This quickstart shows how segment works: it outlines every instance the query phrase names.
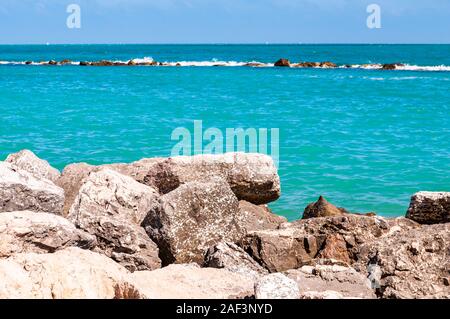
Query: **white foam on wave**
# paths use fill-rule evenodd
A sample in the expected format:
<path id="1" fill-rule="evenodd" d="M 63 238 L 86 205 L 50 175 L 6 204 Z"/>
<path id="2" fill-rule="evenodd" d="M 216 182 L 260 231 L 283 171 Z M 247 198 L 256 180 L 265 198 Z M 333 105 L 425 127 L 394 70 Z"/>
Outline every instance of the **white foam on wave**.
<path id="1" fill-rule="evenodd" d="M 213 67 L 217 66 L 226 67 L 242 67 L 246 66 L 255 67 L 274 67 L 274 63 L 265 63 L 257 61 L 247 61 L 243 62 L 235 61 L 223 61 L 215 59 L 202 61 L 176 61 L 172 62 L 170 61 L 162 62 L 161 66 L 171 66 L 194 67 Z M 444 65 L 428 66 L 424 66 L 404 64 L 405 65 L 396 65 L 395 71 L 428 71 L 437 72 L 439 71 L 450 72 L 450 66 Z M 382 69 L 383 64 L 375 63 L 368 64 L 363 64 L 341 65 L 337 67 L 341 69 L 355 69 L 378 70 Z M 137 64 L 151 63 L 155 61 L 152 57 L 145 57 L 141 58 L 132 58 L 134 59 L 124 61 L 118 60 L 112 62 L 128 64 L 131 61 Z M 47 62 L 38 62 L 26 63 L 26 61 L 0 61 L 0 65 L 40 65 L 47 64 Z M 72 61 L 67 64 L 69 65 L 79 65 L 80 61 Z M 313 67 L 316 68 L 324 68 L 322 67 Z"/>

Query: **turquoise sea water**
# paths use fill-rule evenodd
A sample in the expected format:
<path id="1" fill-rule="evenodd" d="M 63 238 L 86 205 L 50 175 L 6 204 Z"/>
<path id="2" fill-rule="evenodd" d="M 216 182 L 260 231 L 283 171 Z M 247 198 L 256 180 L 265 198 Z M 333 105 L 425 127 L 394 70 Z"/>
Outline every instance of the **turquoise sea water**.
<path id="1" fill-rule="evenodd" d="M 227 67 L 125 67 L 35 66 L 16 65 L 8 62 L 70 59 L 75 61 L 108 59 L 115 60 L 150 57 L 158 61 L 234 61 L 238 62 L 255 61 L 272 63 L 282 56 L 295 61 L 331 61 L 341 64 L 355 64 L 401 62 L 413 66 L 450 66 L 450 45 L 89 45 L 51 46 L 0 46 L 0 61 L 0 160 L 8 154 L 27 147 L 59 169 L 70 163 L 83 161 L 95 164 L 115 162 L 130 162 L 144 157 L 169 156 L 175 142 L 170 139 L 173 129 L 180 126 L 193 130 L 193 120 L 202 120 L 204 128 L 280 128 L 280 156 L 279 171 L 282 182 L 282 197 L 271 205 L 274 211 L 292 219 L 300 216 L 305 206 L 322 194 L 335 204 L 354 211 L 373 211 L 386 216 L 404 216 L 411 195 L 418 190 L 450 190 L 450 71 L 385 71 L 365 69 L 306 69 Z"/>

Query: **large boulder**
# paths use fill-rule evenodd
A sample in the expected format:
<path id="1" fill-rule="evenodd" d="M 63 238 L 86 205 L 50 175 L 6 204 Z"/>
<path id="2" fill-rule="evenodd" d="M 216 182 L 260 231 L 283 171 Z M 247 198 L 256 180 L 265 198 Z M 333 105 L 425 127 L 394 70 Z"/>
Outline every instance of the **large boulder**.
<path id="1" fill-rule="evenodd" d="M 98 244 L 97 248 L 132 271 L 160 268 L 160 261 L 156 244 L 148 237 L 141 225 L 148 212 L 154 209 L 158 204 L 158 193 L 152 188 L 137 182 L 130 177 L 121 174 L 115 171 L 106 168 L 96 172 L 92 172 L 81 187 L 70 210 L 68 218 L 78 227 L 97 237 Z"/>
<path id="2" fill-rule="evenodd" d="M 54 182 L 59 178 L 60 172 L 56 169 L 50 166 L 48 162 L 39 158 L 32 152 L 28 150 L 23 150 L 17 153 L 11 154 L 6 158 L 5 162 L 9 162 L 20 169 L 24 170 L 34 175 L 39 179 L 45 178 Z"/>
<path id="3" fill-rule="evenodd" d="M 140 162 L 151 167 L 144 179 L 145 184 L 157 187 L 161 193 L 166 193 L 175 189 L 179 186 L 185 183 L 194 181 L 201 182 L 210 179 L 212 175 L 226 180 L 239 200 L 245 200 L 258 205 L 268 203 L 279 198 L 280 194 L 280 180 L 278 175 L 276 166 L 270 156 L 254 153 L 249 154 L 243 153 L 228 153 L 219 155 L 199 155 L 190 157 L 184 156 L 173 157 L 162 161 L 158 159 L 152 161 Z M 132 164 L 136 167 L 139 162 Z"/>
<path id="4" fill-rule="evenodd" d="M 96 241 L 95 237 L 84 232 L 78 229 L 70 222 L 64 218 L 53 214 L 30 212 L 32 211 L 23 211 L 19 212 L 9 212 L 0 214 L 0 257 L 8 257 L 14 254 L 34 252 L 37 253 L 51 253 L 68 247 L 75 246 L 86 249 L 94 248 Z"/>
<path id="5" fill-rule="evenodd" d="M 241 247 L 263 266 L 273 273 L 301 267 L 316 258 L 331 258 L 340 260 L 346 264 L 355 262 L 359 257 L 362 244 L 368 242 L 377 240 L 393 231 L 418 227 L 417 223 L 404 218 L 389 220 L 381 217 L 347 214 L 348 215 L 304 219 L 291 223 L 285 223 L 279 229 L 249 232 L 240 243 Z"/>
<path id="6" fill-rule="evenodd" d="M 361 298 L 368 299 L 376 297 L 371 287 L 370 282 L 365 276 L 354 269 L 350 267 L 335 265 L 317 265 L 313 266 L 304 266 L 298 269 L 289 270 L 285 272 L 286 276 L 295 281 L 298 285 L 300 296 L 306 299 L 325 299 L 332 298 L 332 294 L 319 295 L 327 291 L 333 291 L 337 293 L 333 299 L 339 299 L 340 297 L 353 298 Z"/>
<path id="7" fill-rule="evenodd" d="M 238 200 L 226 182 L 221 179 L 216 179 L 206 182 L 189 182 L 180 186 L 175 190 L 161 197 L 159 206 L 150 212 L 144 222 L 148 234 L 158 245 L 164 266 L 171 263 L 185 263 L 196 262 L 202 265 L 206 249 L 222 241 L 236 242 L 243 234 L 237 223 L 237 218 L 239 213 Z"/>
<path id="8" fill-rule="evenodd" d="M 365 275 L 370 278 L 378 296 L 382 298 L 450 298 L 450 279 L 449 274 L 450 266 L 449 251 L 450 243 L 450 224 L 425 225 L 402 230 L 396 229 L 378 240 L 365 243 L 361 246 L 359 258 L 353 266 Z"/>
<path id="9" fill-rule="evenodd" d="M 450 222 L 450 192 L 418 192 L 412 196 L 409 208 L 407 212 L 406 217 L 415 221 L 422 224 L 427 224 L 446 223 Z"/>
<path id="10" fill-rule="evenodd" d="M 305 209 L 303 215 L 303 219 L 319 217 L 336 216 L 342 215 L 348 213 L 344 208 L 339 208 L 335 206 L 330 203 L 321 195 L 317 201 L 308 205 Z"/>
<path id="11" fill-rule="evenodd" d="M 277 229 L 283 223 L 287 222 L 287 218 L 272 213 L 270 209 L 265 205 L 256 205 L 246 201 L 242 200 L 239 203 L 239 208 L 240 226 L 247 232 L 259 230 L 270 229 Z"/>
<path id="12" fill-rule="evenodd" d="M 62 214 L 64 202 L 64 191 L 47 179 L 39 179 L 32 174 L 15 166 L 10 163 L 4 162 L 0 162 L 0 212 L 5 212 L 26 210 L 47 212 L 60 215 Z"/>
<path id="13" fill-rule="evenodd" d="M 300 295 L 297 283 L 283 274 L 279 273 L 273 273 L 275 274 L 270 274 L 263 277 L 258 280 L 255 285 L 255 299 L 299 299 Z"/>
<path id="14" fill-rule="evenodd" d="M 141 295 L 150 299 L 242 299 L 254 296 L 254 283 L 253 279 L 246 276 L 228 271 L 224 269 L 208 268 L 201 268 L 196 264 L 174 264 L 164 268 L 152 271 L 144 271 L 134 272 L 130 276 Z"/>
<path id="15" fill-rule="evenodd" d="M 59 299 L 101 299 L 124 298 L 137 298 L 141 296 L 128 276 L 129 274 L 127 270 L 107 257 L 87 250 L 72 247 L 49 254 L 40 254 L 32 253 L 15 255 L 7 259 L 0 260 L 0 297 L 9 298 L 18 298 Z"/>
<path id="16" fill-rule="evenodd" d="M 61 175 L 55 183 L 64 190 L 65 195 L 65 199 L 63 213 L 64 216 L 67 216 L 72 205 L 84 181 L 89 175 L 93 171 L 95 170 L 95 166 L 84 163 L 75 163 L 69 165 L 65 167 Z"/>
<path id="17" fill-rule="evenodd" d="M 282 58 L 278 60 L 274 63 L 274 66 L 279 67 L 290 67 L 290 61 L 287 59 Z"/>
<path id="18" fill-rule="evenodd" d="M 204 266 L 215 268 L 225 269 L 231 272 L 237 273 L 252 277 L 256 279 L 263 275 L 268 274 L 268 271 L 262 267 L 254 260 L 241 248 L 234 243 L 226 242 L 222 242 L 210 248 L 207 252 L 205 258 Z"/>

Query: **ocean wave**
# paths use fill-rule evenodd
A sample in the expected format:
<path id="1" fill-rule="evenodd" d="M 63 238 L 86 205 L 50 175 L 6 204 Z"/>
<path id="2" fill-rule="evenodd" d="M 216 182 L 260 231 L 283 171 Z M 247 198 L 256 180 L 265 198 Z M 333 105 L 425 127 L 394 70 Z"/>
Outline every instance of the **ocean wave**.
<path id="1" fill-rule="evenodd" d="M 145 57 L 141 58 L 135 58 L 128 60 L 104 60 L 116 65 L 126 65 L 159 66 L 195 67 L 274 67 L 274 63 L 270 63 L 255 61 L 245 61 L 241 62 L 237 61 L 223 61 L 214 59 L 202 61 L 188 61 L 184 60 L 178 61 L 173 61 L 157 62 L 151 57 Z M 405 64 L 397 63 L 394 68 L 388 70 L 403 71 L 428 71 L 437 72 L 439 71 L 450 72 L 450 66 L 445 65 L 425 66 Z M 338 65 L 337 68 L 342 69 L 384 70 L 384 64 L 376 63 L 369 64 L 348 64 Z M 31 65 L 33 66 L 48 65 L 50 61 L 0 61 L 0 65 Z M 329 69 L 334 67 L 327 67 L 319 65 L 307 67 L 296 64 L 291 64 L 291 68 L 297 68 L 302 69 L 306 68 L 323 69 Z M 63 62 L 65 63 L 52 61 L 54 65 L 70 65 L 77 66 L 83 62 L 77 61 L 71 61 L 67 60 Z"/>

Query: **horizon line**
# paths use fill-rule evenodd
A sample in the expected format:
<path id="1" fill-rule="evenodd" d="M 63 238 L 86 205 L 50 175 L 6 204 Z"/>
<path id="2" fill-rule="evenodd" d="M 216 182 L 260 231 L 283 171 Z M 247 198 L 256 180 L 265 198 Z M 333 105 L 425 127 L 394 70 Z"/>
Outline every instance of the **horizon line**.
<path id="1" fill-rule="evenodd" d="M 53 43 L 48 42 L 44 43 L 0 43 L 0 45 L 41 45 L 45 46 L 58 45 L 270 45 L 338 45 L 450 45 L 450 42 L 446 43 L 418 43 L 406 43 L 384 42 L 315 42 L 317 43 L 311 42 L 249 42 L 236 43 L 222 42 L 200 42 L 182 43 L 172 42 L 174 43 L 166 42 L 140 43 L 129 42 L 131 43 L 122 43 L 118 42 L 108 43 L 104 42 L 94 43 L 95 42 L 89 43 L 65 43 L 59 42 Z"/>

